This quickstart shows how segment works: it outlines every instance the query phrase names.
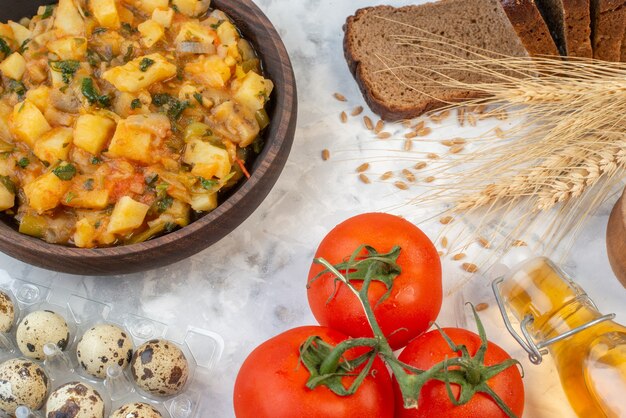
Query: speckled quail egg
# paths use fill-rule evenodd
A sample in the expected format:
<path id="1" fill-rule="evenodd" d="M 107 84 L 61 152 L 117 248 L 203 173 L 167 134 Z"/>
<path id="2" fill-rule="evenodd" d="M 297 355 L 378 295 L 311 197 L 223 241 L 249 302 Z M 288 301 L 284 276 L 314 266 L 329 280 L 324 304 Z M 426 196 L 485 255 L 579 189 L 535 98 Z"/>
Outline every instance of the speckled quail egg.
<path id="1" fill-rule="evenodd" d="M 122 329 L 117 326 L 109 324 L 99 324 L 88 330 L 83 336 L 77 346 L 77 357 L 81 366 L 86 372 L 95 377 L 101 378 L 105 378 L 107 369 L 111 364 L 116 364 L 123 369 L 130 363 L 133 352 L 133 347 L 132 342 L 128 335 Z"/>
<path id="2" fill-rule="evenodd" d="M 104 418 L 105 403 L 99 393 L 92 387 L 86 383 L 78 382 L 70 382 L 58 388 L 52 392 L 46 404 L 46 417 L 53 417 L 90 418 Z"/>
<path id="3" fill-rule="evenodd" d="M 46 310 L 32 312 L 22 319 L 17 328 L 16 337 L 18 346 L 23 355 L 29 358 L 39 360 L 43 360 L 45 357 L 43 346 L 48 343 L 55 343 L 62 351 L 67 347 L 69 339 L 69 328 L 64 318 L 58 314 L 54 312 Z"/>
<path id="4" fill-rule="evenodd" d="M 0 292 L 0 332 L 6 333 L 10 331 L 13 325 L 15 318 L 15 307 L 13 302 L 9 295 L 1 291 Z"/>
<path id="5" fill-rule="evenodd" d="M 189 376 L 189 366 L 186 358 L 182 351 L 174 344 L 165 340 L 152 340 L 145 343 L 136 350 L 131 363 L 131 369 L 133 377 L 137 385 L 142 389 L 152 394 L 160 396 L 167 396 L 179 393 L 183 388 Z"/>
<path id="6" fill-rule="evenodd" d="M 33 410 L 37 410 L 42 407 L 48 393 L 48 378 L 42 367 L 32 361 L 21 359 L 12 359 L 0 364 L 0 409 L 10 414 L 14 413 L 16 408 L 21 405 L 27 406 Z"/>
<path id="7" fill-rule="evenodd" d="M 124 405 L 119 408 L 112 413 L 109 418 L 163 418 L 162 414 L 150 405 L 143 403 L 133 403 Z"/>

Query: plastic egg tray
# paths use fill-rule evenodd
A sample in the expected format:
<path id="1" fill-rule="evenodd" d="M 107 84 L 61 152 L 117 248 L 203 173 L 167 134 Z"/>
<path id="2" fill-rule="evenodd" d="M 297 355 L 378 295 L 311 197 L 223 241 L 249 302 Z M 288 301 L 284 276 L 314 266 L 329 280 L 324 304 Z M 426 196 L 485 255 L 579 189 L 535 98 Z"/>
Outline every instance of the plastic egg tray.
<path id="1" fill-rule="evenodd" d="M 105 418 L 123 405 L 139 402 L 149 404 L 166 418 L 199 418 L 203 416 L 199 408 L 201 396 L 200 376 L 206 376 L 220 359 L 224 345 L 222 338 L 211 331 L 189 327 L 183 341 L 174 341 L 168 337 L 168 325 L 144 317 L 116 312 L 109 304 L 85 298 L 62 289 L 55 289 L 8 277 L 0 273 L 0 290 L 11 298 L 15 308 L 15 319 L 9 332 L 0 334 L 0 363 L 16 358 L 25 358 L 18 346 L 16 336 L 18 325 L 29 313 L 42 310 L 52 311 L 62 316 L 68 324 L 70 335 L 66 348 L 62 352 L 54 342 L 44 345 L 45 357 L 43 361 L 29 360 L 42 366 L 48 377 L 48 396 L 56 389 L 69 382 L 85 383 L 96 389 L 105 402 Z M 134 351 L 145 342 L 157 339 L 169 341 L 182 351 L 189 365 L 189 375 L 186 383 L 178 394 L 166 397 L 160 397 L 144 391 L 135 383 L 129 365 L 123 369 L 117 364 L 108 365 L 105 379 L 98 379 L 87 373 L 79 363 L 76 352 L 77 346 L 85 332 L 98 324 L 112 324 L 122 328 L 132 341 Z M 20 407 L 12 414 L 0 410 L 0 417 L 28 418 L 45 416 L 45 403 L 39 411 L 32 411 L 27 407 Z"/>

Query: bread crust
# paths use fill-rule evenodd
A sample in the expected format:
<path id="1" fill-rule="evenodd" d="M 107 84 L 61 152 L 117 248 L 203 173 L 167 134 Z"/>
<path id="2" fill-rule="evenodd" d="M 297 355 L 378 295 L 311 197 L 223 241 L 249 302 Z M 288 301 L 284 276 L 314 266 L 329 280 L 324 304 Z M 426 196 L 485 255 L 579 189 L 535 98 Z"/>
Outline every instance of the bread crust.
<path id="1" fill-rule="evenodd" d="M 349 68 L 357 83 L 367 104 L 373 112 L 377 114 L 384 120 L 395 121 L 415 118 L 425 113 L 445 106 L 452 102 L 459 102 L 480 97 L 479 93 L 468 91 L 458 91 L 438 94 L 439 100 L 434 98 L 426 97 L 418 103 L 410 103 L 405 106 L 389 103 L 376 95 L 376 90 L 363 64 L 355 55 L 356 45 L 353 45 L 354 37 L 352 32 L 357 22 L 369 13 L 376 11 L 393 10 L 397 8 L 390 6 L 375 6 L 358 9 L 354 15 L 348 17 L 343 27 L 344 31 L 343 49 L 345 58 Z M 450 0 L 440 0 L 444 3 Z"/>
<path id="2" fill-rule="evenodd" d="M 593 54 L 594 58 L 609 61 L 620 61 L 622 42 L 626 28 L 626 0 L 592 0 L 592 18 Z"/>
<path id="3" fill-rule="evenodd" d="M 558 56 L 559 54 L 557 47 L 550 34 L 549 29 L 539 11 L 534 0 L 501 0 L 501 4 L 504 10 L 528 52 L 531 56 L 544 55 Z"/>

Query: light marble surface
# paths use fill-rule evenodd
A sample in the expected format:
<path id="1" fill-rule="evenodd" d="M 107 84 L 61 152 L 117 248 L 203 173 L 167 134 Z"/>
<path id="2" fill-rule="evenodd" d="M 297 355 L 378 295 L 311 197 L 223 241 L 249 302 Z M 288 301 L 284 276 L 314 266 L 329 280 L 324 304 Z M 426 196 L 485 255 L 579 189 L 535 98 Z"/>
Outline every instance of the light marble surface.
<path id="1" fill-rule="evenodd" d="M 397 207 L 394 211 L 413 219 L 423 219 L 430 209 L 406 206 L 412 191 L 401 192 L 386 183 L 362 184 L 356 177 L 354 168 L 371 157 L 388 155 L 363 128 L 359 120 L 353 119 L 347 124 L 341 124 L 338 113 L 361 103 L 361 97 L 343 59 L 341 29 L 346 17 L 359 7 L 370 5 L 375 1 L 323 0 L 291 1 L 285 0 L 257 0 L 278 29 L 292 58 L 299 89 L 299 120 L 293 151 L 280 179 L 268 198 L 248 220 L 229 236 L 194 257 L 169 267 L 140 274 L 108 278 L 72 276 L 43 271 L 0 254 L 0 266 L 14 277 L 70 289 L 83 295 L 108 302 L 127 311 L 144 314 L 168 324 L 182 337 L 187 326 L 206 328 L 220 334 L 226 342 L 221 362 L 204 382 L 206 386 L 201 416 L 232 417 L 232 387 L 240 364 L 253 348 L 270 337 L 295 326 L 315 323 L 307 304 L 305 284 L 313 253 L 326 232 L 345 218 L 359 213 Z M 626 323 L 625 292 L 612 274 L 605 254 L 604 235 L 610 205 L 606 205 L 589 223 L 564 266 L 589 293 L 604 312 L 617 312 L 619 321 Z M 525 362 L 527 399 L 526 416 L 534 418 L 572 416 L 549 359 L 540 367 Z M 493 305 L 488 279 L 478 275 L 462 288 L 463 300 L 491 303 L 484 315 L 489 338 L 523 359 L 523 353 L 504 330 Z M 457 292 L 447 296 L 438 322 L 443 325 L 463 324 L 465 318 L 456 313 L 461 299 Z M 444 264 L 445 286 L 449 291 L 463 278 L 458 265 L 446 260 Z M 434 240 L 438 235 L 438 225 L 424 222 L 421 226 Z M 349 97 L 349 104 L 339 103 L 331 97 L 336 90 Z M 324 147 L 331 151 L 332 159 L 323 163 L 319 154 Z M 444 128 L 433 135 L 449 136 L 454 128 Z M 387 3 L 401 5 L 409 2 L 396 0 Z M 399 163 L 400 157 L 385 163 Z"/>

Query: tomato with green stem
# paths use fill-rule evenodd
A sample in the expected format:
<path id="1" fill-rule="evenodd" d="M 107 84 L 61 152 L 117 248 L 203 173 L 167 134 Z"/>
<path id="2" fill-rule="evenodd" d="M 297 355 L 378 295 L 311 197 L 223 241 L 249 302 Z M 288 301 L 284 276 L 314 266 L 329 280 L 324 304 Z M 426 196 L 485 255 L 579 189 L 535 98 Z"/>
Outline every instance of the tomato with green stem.
<path id="1" fill-rule="evenodd" d="M 366 273 L 370 271 L 375 273 L 367 297 L 374 308 L 375 317 L 393 349 L 404 347 L 409 341 L 427 330 L 438 315 L 442 304 L 442 278 L 440 258 L 431 240 L 417 227 L 403 218 L 383 213 L 366 213 L 349 219 L 338 225 L 323 239 L 314 258 L 322 258 L 337 266 L 357 289 L 361 287 Z M 308 301 L 314 315 L 321 325 L 331 327 L 353 337 L 372 337 L 372 331 L 359 300 L 345 285 L 318 263 L 314 263 L 310 270 L 308 280 Z M 355 258 L 350 256 L 359 248 L 361 249 Z"/>
<path id="2" fill-rule="evenodd" d="M 234 392 L 234 407 L 237 418 L 290 418 L 295 417 L 390 418 L 394 416 L 394 396 L 389 374 L 384 364 L 371 349 L 372 344 L 361 340 L 349 340 L 346 335 L 326 327 L 308 326 L 293 329 L 272 338 L 255 349 L 244 362 L 237 376 Z M 330 355 L 336 346 L 340 346 L 339 355 Z"/>
<path id="3" fill-rule="evenodd" d="M 524 388 L 521 374 L 518 368 L 512 365 L 516 363 L 505 351 L 495 344 L 487 341 L 479 324 L 480 336 L 465 329 L 451 328 L 430 331 L 413 340 L 400 355 L 398 360 L 417 369 L 428 370 L 446 363 L 450 365 L 458 361 L 464 364 L 464 368 L 453 370 L 447 370 L 447 376 L 442 371 L 437 372 L 443 380 L 430 380 L 423 385 L 419 393 L 417 409 L 403 409 L 404 400 L 397 381 L 393 381 L 396 400 L 396 418 L 424 418 L 431 417 L 464 418 L 478 417 L 485 418 L 505 418 L 511 415 L 504 412 L 507 407 L 513 415 L 521 417 L 524 409 Z"/>

